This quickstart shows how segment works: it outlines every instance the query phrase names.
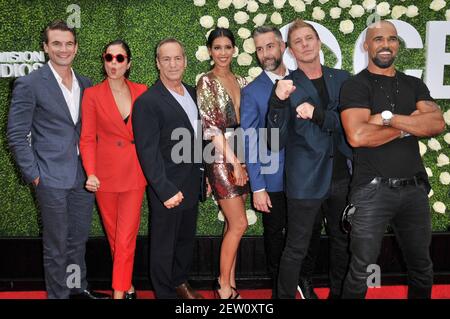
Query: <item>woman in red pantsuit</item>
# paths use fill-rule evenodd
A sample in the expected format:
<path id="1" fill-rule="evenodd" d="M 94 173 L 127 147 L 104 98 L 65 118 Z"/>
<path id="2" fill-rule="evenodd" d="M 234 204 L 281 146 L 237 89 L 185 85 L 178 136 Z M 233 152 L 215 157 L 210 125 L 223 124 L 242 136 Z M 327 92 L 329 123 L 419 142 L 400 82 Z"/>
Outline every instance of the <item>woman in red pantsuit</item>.
<path id="1" fill-rule="evenodd" d="M 112 287 L 114 291 L 113 298 L 118 299 L 133 299 L 137 297 L 132 284 L 132 275 L 136 242 L 140 219 L 140 213 L 145 187 L 147 183 L 138 160 L 135 147 L 131 120 L 132 106 L 137 97 L 148 89 L 145 85 L 131 82 L 127 79 L 130 71 L 131 61 L 131 53 L 127 44 L 120 39 L 107 44 L 103 53 L 103 63 L 106 79 L 99 84 L 85 90 L 82 102 L 82 129 L 80 143 L 80 151 L 87 176 L 86 189 L 96 193 L 96 198 L 111 250 L 113 262 L 113 270 Z"/>

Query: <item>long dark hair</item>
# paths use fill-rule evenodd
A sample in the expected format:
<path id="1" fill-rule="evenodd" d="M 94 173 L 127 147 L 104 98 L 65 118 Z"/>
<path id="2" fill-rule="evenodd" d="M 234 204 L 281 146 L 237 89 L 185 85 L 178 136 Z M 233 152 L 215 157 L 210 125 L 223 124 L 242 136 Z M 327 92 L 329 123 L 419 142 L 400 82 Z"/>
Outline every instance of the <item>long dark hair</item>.
<path id="1" fill-rule="evenodd" d="M 213 30 L 210 33 L 207 40 L 207 44 L 206 44 L 208 48 L 211 48 L 212 46 L 213 41 L 217 38 L 221 37 L 225 37 L 229 39 L 234 47 L 235 47 L 235 38 L 233 34 L 230 30 L 225 28 L 220 28 L 218 27 Z"/>
<path id="2" fill-rule="evenodd" d="M 102 64 L 103 72 L 106 78 L 107 74 L 106 71 L 104 67 L 103 55 L 107 52 L 107 49 L 111 46 L 115 45 L 119 45 L 125 50 L 127 57 L 127 62 L 128 64 L 131 60 L 131 51 L 128 44 L 123 40 L 119 39 L 115 39 L 117 40 L 112 41 L 105 46 L 102 53 Z M 127 78 L 129 78 L 131 67 L 125 72 L 124 76 Z"/>

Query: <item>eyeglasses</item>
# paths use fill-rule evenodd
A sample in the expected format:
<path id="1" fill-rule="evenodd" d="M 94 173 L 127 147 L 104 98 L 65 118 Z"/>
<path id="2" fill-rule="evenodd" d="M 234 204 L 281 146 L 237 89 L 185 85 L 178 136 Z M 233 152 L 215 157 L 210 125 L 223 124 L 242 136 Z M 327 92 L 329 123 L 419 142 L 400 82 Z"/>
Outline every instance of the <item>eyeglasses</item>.
<path id="1" fill-rule="evenodd" d="M 115 60 L 116 58 L 117 63 L 123 63 L 127 57 L 127 55 L 119 54 L 115 55 L 108 53 L 107 54 L 103 54 L 103 57 L 106 62 L 112 62 L 114 58 Z"/>

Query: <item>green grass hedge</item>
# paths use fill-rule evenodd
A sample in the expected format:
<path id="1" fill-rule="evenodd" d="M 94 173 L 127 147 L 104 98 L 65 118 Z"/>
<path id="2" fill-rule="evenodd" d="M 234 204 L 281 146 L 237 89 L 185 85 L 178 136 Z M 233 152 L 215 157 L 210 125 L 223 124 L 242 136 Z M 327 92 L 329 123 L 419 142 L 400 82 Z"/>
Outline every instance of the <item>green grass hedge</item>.
<path id="1" fill-rule="evenodd" d="M 95 83 L 102 81 L 100 54 L 104 45 L 113 39 L 122 38 L 128 42 L 132 50 L 133 60 L 131 80 L 151 85 L 157 78 L 157 72 L 154 60 L 154 48 L 160 39 L 170 36 L 178 38 L 185 44 L 188 58 L 188 67 L 185 77 L 185 82 L 194 85 L 196 75 L 209 69 L 209 62 L 198 62 L 194 56 L 198 46 L 205 45 L 207 30 L 200 26 L 199 18 L 205 15 L 211 15 L 215 22 L 222 15 L 230 20 L 230 29 L 236 34 L 238 48 L 243 52 L 242 46 L 243 40 L 237 36 L 237 31 L 241 26 L 253 30 L 253 17 L 258 13 L 268 13 L 266 22 L 270 23 L 270 15 L 277 10 L 283 17 L 283 25 L 297 17 L 312 20 L 311 14 L 314 6 L 321 6 L 327 15 L 326 19 L 319 22 L 332 31 L 340 44 L 343 55 L 343 69 L 352 70 L 352 54 L 354 44 L 359 34 L 365 27 L 367 12 L 362 18 L 354 19 L 355 29 L 350 35 L 344 35 L 339 30 L 339 21 L 351 18 L 347 9 L 343 9 L 340 19 L 334 20 L 329 17 L 329 8 L 337 6 L 337 1 L 330 1 L 322 5 L 315 0 L 312 5 L 306 5 L 306 12 L 296 13 L 287 1 L 283 9 L 275 9 L 272 3 L 264 4 L 258 2 L 259 10 L 255 13 L 249 13 L 251 19 L 244 25 L 237 25 L 233 18 L 236 11 L 232 5 L 227 9 L 218 9 L 216 0 L 207 0 L 205 6 L 195 7 L 192 0 L 158 0 L 144 1 L 138 0 L 116 1 L 98 0 L 100 1 L 77 1 L 81 11 L 81 27 L 78 31 L 79 39 L 79 51 L 74 67 L 78 72 L 92 78 Z M 0 236 L 36 236 L 39 232 L 39 217 L 30 188 L 22 182 L 7 147 L 6 136 L 6 125 L 13 79 L 0 78 L 0 85 Z M 67 6 L 75 1 L 58 0 L 28 1 L 11 0 L 0 2 L 0 52 L 15 51 L 40 51 L 40 31 L 50 21 L 57 18 L 66 19 L 72 12 L 66 13 Z M 426 166 L 432 168 L 434 176 L 430 178 L 434 192 L 430 202 L 441 201 L 447 206 L 447 214 L 432 213 L 434 231 L 449 229 L 449 216 L 450 204 L 448 187 L 439 183 L 439 172 L 449 171 L 449 166 L 439 168 L 435 164 L 438 153 L 428 150 L 424 157 Z M 425 25 L 427 21 L 438 20 L 445 20 L 445 9 L 436 12 L 428 9 L 429 1 L 398 1 L 390 1 L 391 9 L 395 4 L 407 6 L 413 4 L 419 7 L 419 15 L 414 18 L 400 18 L 417 28 L 425 44 Z M 197 232 L 201 235 L 214 235 L 220 233 L 223 225 L 217 218 L 217 206 L 209 200 L 201 206 Z M 396 64 L 400 69 L 413 68 L 425 68 L 424 50 L 407 50 L 403 49 Z M 148 211 L 146 203 L 144 203 L 140 234 L 147 233 Z M 91 235 L 103 235 L 101 225 L 97 214 L 95 214 Z M 259 214 L 257 223 L 249 227 L 247 234 L 262 234 L 261 219 Z M 247 77 L 248 67 L 237 66 L 236 59 L 232 69 L 237 73 Z M 443 147 L 440 152 L 450 157 L 449 148 L 442 136 L 437 138 Z M 327 65 L 333 65 L 335 59 L 329 51 L 324 49 Z M 450 100 L 437 101 L 445 111 L 450 108 Z M 446 82 L 450 82 L 450 75 L 447 68 L 445 75 Z M 255 56 L 251 66 L 257 66 Z M 361 0 L 352 3 L 361 4 Z M 447 51 L 450 46 L 447 42 Z"/>

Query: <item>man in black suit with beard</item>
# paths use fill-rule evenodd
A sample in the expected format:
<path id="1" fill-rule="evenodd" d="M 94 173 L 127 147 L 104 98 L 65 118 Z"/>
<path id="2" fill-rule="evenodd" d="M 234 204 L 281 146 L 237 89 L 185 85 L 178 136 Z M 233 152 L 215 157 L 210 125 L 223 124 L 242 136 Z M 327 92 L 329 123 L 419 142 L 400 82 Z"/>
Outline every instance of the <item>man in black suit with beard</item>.
<path id="1" fill-rule="evenodd" d="M 187 64 L 184 47 L 177 39 L 169 38 L 161 41 L 156 48 L 156 61 L 160 74 L 160 79 L 146 92 L 136 100 L 132 116 L 133 128 L 138 156 L 144 173 L 149 183 L 147 194 L 151 211 L 150 242 L 150 274 L 156 297 L 160 299 L 202 299 L 203 297 L 191 288 L 187 280 L 192 261 L 200 189 L 201 155 L 194 152 L 194 146 L 202 137 L 201 128 L 197 125 L 199 117 L 196 101 L 196 93 L 194 88 L 181 82 Z M 181 162 L 176 150 L 180 142 L 171 136 L 178 136 L 177 131 L 181 133 L 185 141 Z"/>

